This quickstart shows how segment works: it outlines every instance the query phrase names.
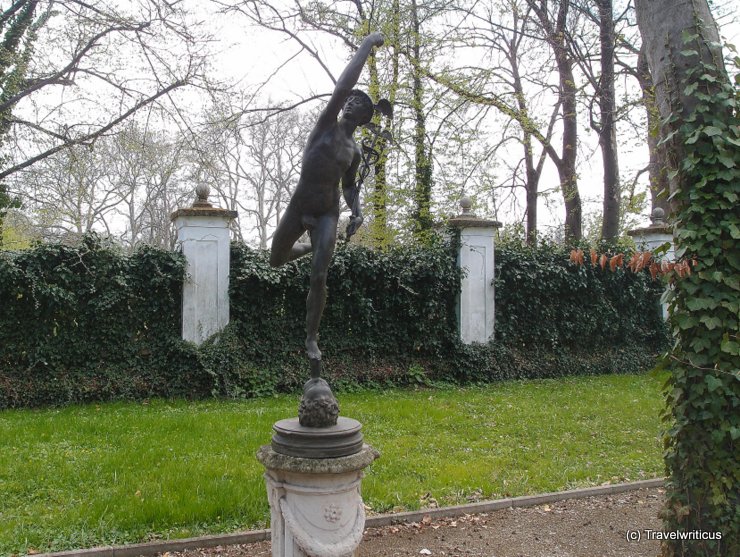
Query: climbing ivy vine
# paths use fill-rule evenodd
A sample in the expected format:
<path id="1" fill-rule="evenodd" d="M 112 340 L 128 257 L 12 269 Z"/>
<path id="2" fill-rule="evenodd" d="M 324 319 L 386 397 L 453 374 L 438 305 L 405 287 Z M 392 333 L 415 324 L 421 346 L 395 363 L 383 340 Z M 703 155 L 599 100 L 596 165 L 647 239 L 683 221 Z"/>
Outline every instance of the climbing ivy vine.
<path id="1" fill-rule="evenodd" d="M 681 156 L 670 176 L 678 185 L 671 197 L 675 211 L 674 232 L 677 258 L 692 262 L 692 273 L 679 277 L 675 271 L 668 274 L 672 287 L 667 294 L 675 343 L 664 364 L 671 372 L 666 388 L 667 397 L 665 445 L 665 458 L 670 477 L 664 516 L 667 530 L 683 532 L 686 539 L 671 540 L 664 548 L 665 555 L 740 555 L 740 370 L 740 343 L 738 323 L 740 312 L 740 226 L 740 120 L 738 116 L 738 95 L 719 64 L 698 61 L 698 42 L 704 39 L 697 33 L 684 33 L 685 50 L 680 55 L 692 61 L 686 80 L 679 82 L 684 96 L 695 100 L 695 108 L 688 117 L 673 116 L 666 124 L 671 131 L 663 141 L 679 144 Z"/>

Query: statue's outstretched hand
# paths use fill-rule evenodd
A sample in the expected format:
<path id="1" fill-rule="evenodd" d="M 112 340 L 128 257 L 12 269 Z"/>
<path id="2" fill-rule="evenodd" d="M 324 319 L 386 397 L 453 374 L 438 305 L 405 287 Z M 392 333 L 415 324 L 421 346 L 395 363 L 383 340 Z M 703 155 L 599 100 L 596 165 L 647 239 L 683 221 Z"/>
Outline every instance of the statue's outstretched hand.
<path id="1" fill-rule="evenodd" d="M 379 47 L 384 44 L 384 39 L 383 35 L 379 32 L 374 32 L 366 37 L 365 41 L 369 42 L 371 46 Z"/>

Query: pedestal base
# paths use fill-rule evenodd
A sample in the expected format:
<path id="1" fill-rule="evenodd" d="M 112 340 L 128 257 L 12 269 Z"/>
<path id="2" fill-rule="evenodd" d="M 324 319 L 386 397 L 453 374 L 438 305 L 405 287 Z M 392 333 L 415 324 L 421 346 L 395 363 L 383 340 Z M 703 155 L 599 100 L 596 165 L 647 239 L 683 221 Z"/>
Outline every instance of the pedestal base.
<path id="1" fill-rule="evenodd" d="M 363 448 L 363 436 L 361 432 L 361 424 L 356 420 L 340 416 L 334 425 L 327 427 L 307 427 L 300 425 L 298 418 L 280 420 L 273 425 L 274 434 L 272 438 L 272 448 L 275 452 L 294 457 L 318 459 L 344 457 L 360 452 Z"/>
<path id="2" fill-rule="evenodd" d="M 365 513 L 360 491 L 363 469 L 379 457 L 379 452 L 367 445 L 363 445 L 360 451 L 348 456 L 336 458 L 300 458 L 279 453 L 267 444 L 258 451 L 257 458 L 266 468 L 265 476 L 271 513 L 272 557 L 349 557 L 354 556 L 362 538 L 365 521 Z"/>

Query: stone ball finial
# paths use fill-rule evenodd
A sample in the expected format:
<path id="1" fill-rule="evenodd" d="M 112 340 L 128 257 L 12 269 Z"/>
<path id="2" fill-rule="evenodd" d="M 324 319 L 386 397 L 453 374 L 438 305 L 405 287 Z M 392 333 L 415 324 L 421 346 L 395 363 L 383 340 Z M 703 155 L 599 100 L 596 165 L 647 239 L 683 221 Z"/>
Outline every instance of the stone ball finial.
<path id="1" fill-rule="evenodd" d="M 462 215 L 467 215 L 471 214 L 471 209 L 473 204 L 472 201 L 469 197 L 465 196 L 460 199 L 459 203 L 462 210 Z"/>
<path id="2" fill-rule="evenodd" d="M 210 193 L 210 188 L 208 184 L 204 183 L 201 183 L 196 186 L 195 190 L 196 196 L 196 200 L 193 205 L 195 207 L 209 207 L 213 206 L 208 202 L 208 197 Z"/>
<path id="3" fill-rule="evenodd" d="M 665 210 L 660 207 L 655 207 L 651 214 L 651 220 L 653 225 L 657 226 L 661 226 L 665 224 Z"/>

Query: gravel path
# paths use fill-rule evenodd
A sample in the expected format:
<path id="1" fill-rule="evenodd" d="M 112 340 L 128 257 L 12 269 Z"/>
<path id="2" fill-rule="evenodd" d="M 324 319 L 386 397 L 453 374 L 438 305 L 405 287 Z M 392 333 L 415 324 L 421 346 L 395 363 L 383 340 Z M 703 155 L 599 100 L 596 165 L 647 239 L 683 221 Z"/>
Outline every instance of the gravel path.
<path id="1" fill-rule="evenodd" d="M 661 530 L 661 523 L 658 515 L 663 499 L 663 488 L 651 488 L 617 494 L 570 500 L 526 508 L 509 509 L 483 514 L 436 520 L 426 517 L 419 523 L 367 529 L 359 553 L 359 557 L 408 557 L 421 555 L 455 557 L 653 557 L 659 553 L 659 542 L 647 539 L 646 530 Z M 271 555 L 269 541 L 253 544 L 231 546 L 164 554 L 164 557 L 267 557 Z M 641 540 L 629 541 L 628 536 L 639 536 Z"/>

